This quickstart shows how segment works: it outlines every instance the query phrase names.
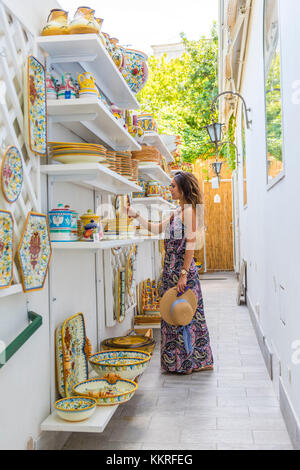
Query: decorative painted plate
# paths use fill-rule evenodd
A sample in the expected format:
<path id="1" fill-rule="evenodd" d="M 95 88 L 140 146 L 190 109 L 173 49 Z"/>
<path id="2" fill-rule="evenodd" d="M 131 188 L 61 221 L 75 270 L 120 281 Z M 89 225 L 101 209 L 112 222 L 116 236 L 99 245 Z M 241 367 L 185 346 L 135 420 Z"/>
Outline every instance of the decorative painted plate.
<path id="1" fill-rule="evenodd" d="M 73 386 L 80 382 L 88 379 L 88 360 L 91 353 L 91 348 L 89 340 L 86 337 L 86 332 L 84 316 L 81 312 L 68 319 L 56 329 L 55 337 L 56 353 L 56 364 L 57 384 L 58 392 L 61 397 L 67 397 L 71 395 Z"/>
<path id="2" fill-rule="evenodd" d="M 7 202 L 14 203 L 18 199 L 20 195 L 22 190 L 23 180 L 23 169 L 22 158 L 19 150 L 14 146 L 10 146 L 6 151 L 2 161 L 1 170 L 1 186 L 3 194 Z"/>
<path id="3" fill-rule="evenodd" d="M 27 95 L 25 105 L 26 105 L 28 129 L 27 130 L 28 140 L 31 151 L 39 155 L 46 156 L 47 152 L 47 114 L 46 91 L 46 75 L 44 66 L 33 56 L 29 56 L 27 64 Z"/>
<path id="4" fill-rule="evenodd" d="M 13 279 L 13 257 L 14 235 L 14 223 L 12 214 L 10 212 L 1 210 L 0 213 L 0 289 L 8 288 L 11 284 Z"/>
<path id="5" fill-rule="evenodd" d="M 24 292 L 39 290 L 43 289 L 46 279 L 47 274 L 52 252 L 47 215 L 31 212 L 28 215 L 18 249 L 18 256 L 21 272 L 23 287 Z"/>

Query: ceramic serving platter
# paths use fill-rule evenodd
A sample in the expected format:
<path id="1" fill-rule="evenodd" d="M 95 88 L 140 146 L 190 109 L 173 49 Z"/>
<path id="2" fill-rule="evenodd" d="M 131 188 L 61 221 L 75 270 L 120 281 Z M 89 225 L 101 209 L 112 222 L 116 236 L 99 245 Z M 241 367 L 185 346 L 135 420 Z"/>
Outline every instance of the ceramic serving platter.
<path id="1" fill-rule="evenodd" d="M 46 280 L 47 274 L 52 252 L 47 215 L 31 212 L 28 215 L 18 249 L 18 256 L 21 272 L 23 288 L 24 292 L 39 290 L 43 288 Z"/>
<path id="2" fill-rule="evenodd" d="M 133 349 L 138 348 L 152 344 L 153 344 L 154 340 L 151 338 L 141 335 L 133 335 L 131 336 L 126 336 L 106 339 L 103 343 L 104 347 L 106 345 L 110 347 L 126 349 Z"/>
<path id="3" fill-rule="evenodd" d="M 25 120 L 26 128 L 26 134 L 31 151 L 39 155 L 46 156 L 47 152 L 47 115 L 46 92 L 46 76 L 44 66 L 33 56 L 28 56 L 27 67 L 25 93 L 25 111 L 27 115 Z"/>
<path id="4" fill-rule="evenodd" d="M 10 212 L 1 210 L 0 213 L 0 289 L 8 288 L 11 284 L 13 280 L 13 258 L 14 236 L 14 226 L 13 217 Z"/>
<path id="5" fill-rule="evenodd" d="M 2 160 L 1 169 L 1 186 L 3 194 L 7 202 L 12 203 L 16 202 L 20 195 L 22 191 L 23 181 L 23 170 L 22 157 L 19 150 L 14 146 L 10 146 L 6 151 Z"/>
<path id="6" fill-rule="evenodd" d="M 73 387 L 73 392 L 75 395 L 88 396 L 93 398 L 97 400 L 97 406 L 109 406 L 118 405 L 126 402 L 130 400 L 133 396 L 138 387 L 136 383 L 132 381 L 128 380 L 120 379 L 113 382 L 112 384 L 111 381 L 104 379 L 91 379 L 78 384 Z"/>
<path id="7" fill-rule="evenodd" d="M 61 397 L 67 397 L 71 395 L 73 386 L 80 382 L 88 379 L 88 356 L 89 354 L 87 348 L 88 341 L 86 337 L 86 332 L 84 316 L 81 312 L 69 318 L 61 325 L 56 330 L 55 336 L 56 354 L 56 364 L 57 384 L 58 392 Z"/>

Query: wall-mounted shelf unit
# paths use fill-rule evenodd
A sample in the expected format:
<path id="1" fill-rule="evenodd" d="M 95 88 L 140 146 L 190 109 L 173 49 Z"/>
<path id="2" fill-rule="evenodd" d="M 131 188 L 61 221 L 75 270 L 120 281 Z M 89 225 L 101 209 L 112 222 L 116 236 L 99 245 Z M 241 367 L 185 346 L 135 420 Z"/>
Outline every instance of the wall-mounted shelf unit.
<path id="1" fill-rule="evenodd" d="M 0 292 L 0 298 L 8 297 L 8 296 L 17 294 L 23 292 L 22 284 L 15 284 L 5 289 L 1 289 Z"/>
<path id="2" fill-rule="evenodd" d="M 155 146 L 165 158 L 166 158 L 167 162 L 173 162 L 174 160 L 173 156 L 172 155 L 168 149 L 165 143 L 159 134 L 154 133 L 152 134 L 148 134 L 144 135 L 141 141 L 141 143 L 149 146 Z"/>
<path id="3" fill-rule="evenodd" d="M 171 178 L 163 170 L 160 166 L 156 164 L 150 165 L 140 164 L 139 167 L 139 173 L 142 177 L 144 179 L 147 181 L 156 181 L 160 183 L 161 185 L 166 186 L 170 185 L 171 182 Z"/>
<path id="4" fill-rule="evenodd" d="M 161 197 L 147 197 L 143 198 L 133 198 L 132 200 L 132 204 L 142 204 L 147 206 L 155 206 L 156 208 L 163 209 L 174 209 L 177 207 L 173 204 L 172 204 Z"/>
<path id="5" fill-rule="evenodd" d="M 55 181 L 60 182 L 71 182 L 87 188 L 114 194 L 126 194 L 137 191 L 141 191 L 140 187 L 117 173 L 98 163 L 85 163 L 81 164 L 64 164 L 42 165 L 41 168 L 41 173 L 46 174 L 54 178 Z"/>
<path id="6" fill-rule="evenodd" d="M 86 241 L 80 242 L 52 242 L 52 248 L 55 250 L 82 250 L 86 251 L 101 250 L 107 250 L 112 248 L 116 248 L 130 245 L 135 244 L 143 243 L 144 241 L 142 237 L 141 238 L 123 239 L 105 240 L 98 242 L 84 242 Z"/>
<path id="7" fill-rule="evenodd" d="M 109 406 L 107 407 L 97 407 L 95 412 L 88 420 L 81 422 L 68 422 L 60 419 L 55 410 L 41 425 L 41 431 L 52 431 L 75 432 L 79 432 L 102 433 L 117 410 L 118 406 Z"/>
<path id="8" fill-rule="evenodd" d="M 49 119 L 54 123 L 60 123 L 71 131 L 79 136 L 84 140 L 91 143 L 103 143 L 115 150 L 141 150 L 140 146 L 136 141 L 119 122 L 101 100 L 96 98 L 82 98 L 70 100 L 49 100 L 47 105 Z"/>
<path id="9" fill-rule="evenodd" d="M 97 84 L 103 92 L 111 101 L 122 108 L 129 109 L 139 109 L 140 106 L 136 99 L 135 95 L 131 91 L 122 75 L 115 65 L 109 54 L 96 34 L 83 34 L 79 35 L 44 37 L 37 38 L 37 43 L 50 57 L 51 62 L 59 64 L 65 71 L 69 71 L 68 66 L 69 62 L 78 63 L 83 70 L 78 69 L 78 72 L 85 71 L 92 73 L 96 79 Z"/>

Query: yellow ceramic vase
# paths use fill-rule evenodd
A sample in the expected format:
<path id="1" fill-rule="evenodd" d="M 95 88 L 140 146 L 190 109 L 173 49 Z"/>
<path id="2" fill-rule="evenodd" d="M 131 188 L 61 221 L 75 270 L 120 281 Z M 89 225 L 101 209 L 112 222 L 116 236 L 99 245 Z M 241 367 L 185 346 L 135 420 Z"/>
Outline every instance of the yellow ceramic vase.
<path id="1" fill-rule="evenodd" d="M 70 34 L 89 34 L 94 33 L 99 34 L 100 30 L 99 25 L 94 16 L 95 10 L 87 7 L 79 7 L 76 12 L 74 18 L 70 24 Z"/>
<path id="2" fill-rule="evenodd" d="M 47 25 L 43 28 L 42 35 L 43 36 L 64 35 L 69 33 L 68 16 L 68 12 L 60 9 L 52 9 L 47 20 Z"/>

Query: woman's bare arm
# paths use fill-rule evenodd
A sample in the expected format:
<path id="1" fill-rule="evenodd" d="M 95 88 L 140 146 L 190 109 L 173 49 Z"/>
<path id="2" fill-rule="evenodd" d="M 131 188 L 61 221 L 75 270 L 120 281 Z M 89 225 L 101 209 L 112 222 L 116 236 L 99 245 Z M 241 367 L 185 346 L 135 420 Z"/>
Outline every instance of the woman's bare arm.
<path id="1" fill-rule="evenodd" d="M 136 211 L 131 208 L 132 207 L 127 207 L 127 213 L 129 217 L 132 217 L 139 221 L 140 224 L 150 232 L 154 234 L 160 234 L 165 231 L 165 229 L 170 222 L 172 216 L 166 219 L 159 223 L 155 223 L 151 222 L 142 216 Z"/>
<path id="2" fill-rule="evenodd" d="M 196 234 L 197 226 L 196 215 L 196 211 L 191 207 L 185 209 L 183 214 L 184 220 L 183 220 L 185 228 L 185 234 L 187 242 L 186 243 L 186 250 L 184 260 L 183 268 L 187 271 L 189 271 L 194 255 L 195 248 L 196 244 Z"/>

